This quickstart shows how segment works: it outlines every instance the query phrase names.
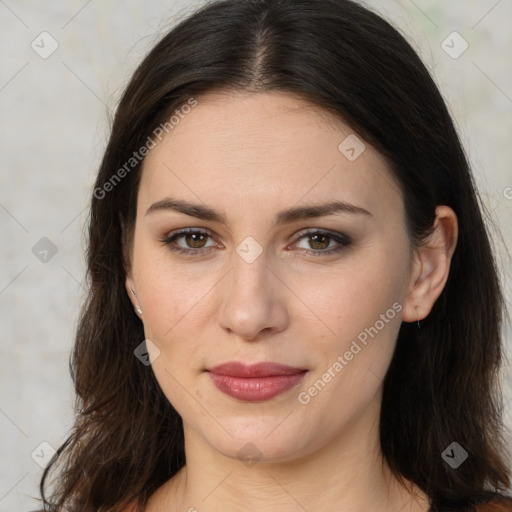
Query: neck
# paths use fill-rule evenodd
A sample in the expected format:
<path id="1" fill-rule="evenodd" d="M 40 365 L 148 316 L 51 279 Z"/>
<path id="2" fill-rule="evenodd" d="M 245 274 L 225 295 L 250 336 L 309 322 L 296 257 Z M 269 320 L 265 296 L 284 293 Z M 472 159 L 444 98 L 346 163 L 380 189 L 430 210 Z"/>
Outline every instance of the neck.
<path id="1" fill-rule="evenodd" d="M 416 486 L 403 487 L 391 473 L 381 454 L 378 427 L 378 416 L 371 421 L 364 417 L 346 428 L 341 435 L 319 449 L 299 459 L 276 462 L 268 461 L 263 458 L 252 465 L 223 455 L 214 449 L 195 431 L 185 426 L 186 466 L 151 497 L 147 510 L 180 510 L 192 512 L 233 512 L 241 510 L 252 512 L 263 510 L 267 512 L 292 512 L 312 510 L 354 512 L 387 512 L 399 510 L 406 512 L 428 512 L 428 498 Z"/>

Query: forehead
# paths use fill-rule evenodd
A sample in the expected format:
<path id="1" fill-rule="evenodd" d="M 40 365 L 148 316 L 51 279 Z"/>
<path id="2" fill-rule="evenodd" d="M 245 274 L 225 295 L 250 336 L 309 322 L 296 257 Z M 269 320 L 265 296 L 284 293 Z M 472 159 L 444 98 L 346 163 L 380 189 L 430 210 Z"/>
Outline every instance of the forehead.
<path id="1" fill-rule="evenodd" d="M 138 201 L 146 206 L 168 194 L 214 205 L 223 209 L 230 204 L 240 205 L 244 202 L 254 208 L 286 206 L 304 200 L 311 202 L 320 200 L 341 199 L 354 202 L 364 207 L 374 204 L 374 208 L 385 207 L 391 202 L 401 201 L 400 194 L 385 160 L 374 148 L 364 142 L 341 119 L 298 97 L 280 92 L 249 93 L 224 91 L 206 94 L 196 98 L 197 105 L 174 119 L 174 126 L 145 157 Z"/>

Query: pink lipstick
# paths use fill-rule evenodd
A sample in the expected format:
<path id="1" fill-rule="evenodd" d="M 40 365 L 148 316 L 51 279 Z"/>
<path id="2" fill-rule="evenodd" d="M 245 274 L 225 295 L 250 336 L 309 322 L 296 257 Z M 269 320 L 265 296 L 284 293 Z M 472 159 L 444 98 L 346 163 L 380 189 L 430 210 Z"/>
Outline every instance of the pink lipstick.
<path id="1" fill-rule="evenodd" d="M 220 391 L 236 399 L 252 402 L 268 400 L 296 386 L 303 378 L 307 372 L 306 370 L 276 363 L 266 362 L 247 365 L 240 362 L 227 362 L 208 369 L 209 376 Z"/>

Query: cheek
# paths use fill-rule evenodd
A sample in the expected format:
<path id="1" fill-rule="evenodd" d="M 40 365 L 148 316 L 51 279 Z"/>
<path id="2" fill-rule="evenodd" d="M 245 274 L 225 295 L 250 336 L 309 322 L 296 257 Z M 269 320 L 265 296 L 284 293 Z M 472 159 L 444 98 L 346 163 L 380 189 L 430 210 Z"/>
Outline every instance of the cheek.
<path id="1" fill-rule="evenodd" d="M 136 276 L 139 290 L 138 294 L 143 312 L 143 321 L 145 338 L 150 340 L 159 348 L 158 356 L 152 364 L 152 368 L 162 390 L 170 402 L 181 411 L 187 409 L 191 397 L 184 389 L 194 394 L 198 393 L 192 383 L 202 369 L 201 364 L 203 360 L 201 356 L 205 350 L 205 333 L 206 323 L 212 319 L 210 296 L 207 292 L 215 285 L 214 276 L 206 274 L 193 276 L 190 272 L 178 271 L 172 267 L 169 258 L 153 259 L 151 264 L 141 265 Z"/>
<path id="2" fill-rule="evenodd" d="M 205 293 L 212 285 L 210 276 L 198 274 L 193 265 L 183 265 L 177 266 L 173 261 L 165 248 L 155 246 L 155 241 L 141 240 L 135 251 L 134 266 L 134 277 L 137 283 L 137 296 L 142 309 L 145 332 L 147 336 L 161 342 L 175 338 L 177 332 L 186 324 L 189 329 L 197 324 Z M 189 331 L 189 336 L 194 334 Z"/>
<path id="3" fill-rule="evenodd" d="M 335 338 L 347 340 L 356 336 L 367 328 L 373 326 L 384 314 L 386 324 L 399 324 L 401 305 L 407 281 L 406 266 L 406 258 L 396 253 L 387 257 L 378 249 L 370 257 L 353 261 L 350 265 L 338 272 L 334 272 L 327 278 L 323 279 L 322 286 L 309 287 L 307 297 L 308 303 L 318 316 L 324 320 L 331 333 L 336 333 Z"/>
<path id="4" fill-rule="evenodd" d="M 177 346 L 178 350 L 177 353 L 174 349 L 162 351 L 159 357 L 151 363 L 151 367 L 160 388 L 168 401 L 183 419 L 184 417 L 188 421 L 197 422 L 198 426 L 202 424 L 208 424 L 209 418 L 206 416 L 205 409 L 200 405 L 205 402 L 198 388 L 196 379 L 191 379 L 189 356 L 192 354 L 185 352 L 184 354 Z"/>
<path id="5" fill-rule="evenodd" d="M 358 394 L 373 382 L 376 389 L 387 371 L 394 349 L 401 322 L 403 296 L 407 281 L 407 272 L 408 252 L 406 243 L 394 248 L 376 247 L 367 252 L 367 258 L 354 258 L 351 265 L 325 280 L 322 287 L 318 287 L 315 294 L 310 294 L 311 306 L 329 328 L 329 333 L 318 341 L 321 347 L 323 361 L 318 370 L 322 373 L 330 368 L 339 378 L 332 380 L 337 382 L 333 387 L 341 391 L 349 389 Z M 337 360 L 339 364 L 333 368 Z"/>
<path id="6" fill-rule="evenodd" d="M 392 357 L 401 320 L 401 305 L 397 298 L 396 286 L 384 280 L 376 281 L 368 272 L 364 278 L 348 278 L 336 280 L 336 284 L 331 286 L 322 300 L 325 306 L 323 318 L 332 332 L 324 337 L 315 340 L 313 351 L 318 354 L 317 364 L 312 375 L 299 398 L 300 404 L 307 404 L 307 411 L 316 410 L 326 423 L 339 426 L 352 418 L 361 414 L 376 400 Z"/>

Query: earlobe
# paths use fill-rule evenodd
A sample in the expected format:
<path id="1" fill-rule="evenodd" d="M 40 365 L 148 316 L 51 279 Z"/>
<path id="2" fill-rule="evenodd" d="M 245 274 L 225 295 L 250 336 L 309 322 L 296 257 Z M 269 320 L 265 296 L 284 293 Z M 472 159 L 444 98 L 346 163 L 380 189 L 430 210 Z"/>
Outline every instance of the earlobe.
<path id="1" fill-rule="evenodd" d="M 436 216 L 432 231 L 427 240 L 419 247 L 415 249 L 414 261 L 412 267 L 409 289 L 405 302 L 402 318 L 404 322 L 415 322 L 428 316 L 434 304 L 442 292 L 448 279 L 451 261 L 456 246 L 458 234 L 458 225 L 456 215 L 452 209 L 445 205 L 441 205 L 436 208 Z"/>

